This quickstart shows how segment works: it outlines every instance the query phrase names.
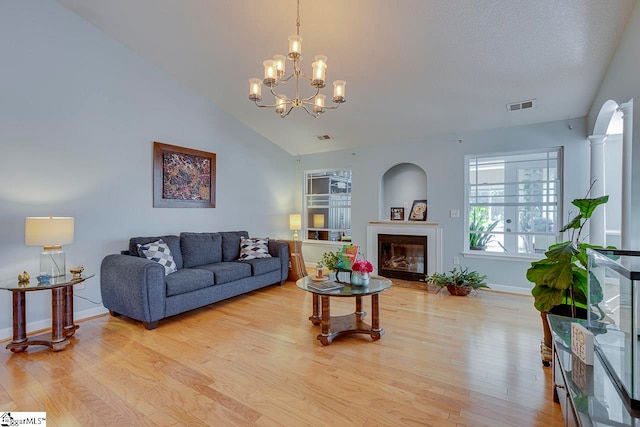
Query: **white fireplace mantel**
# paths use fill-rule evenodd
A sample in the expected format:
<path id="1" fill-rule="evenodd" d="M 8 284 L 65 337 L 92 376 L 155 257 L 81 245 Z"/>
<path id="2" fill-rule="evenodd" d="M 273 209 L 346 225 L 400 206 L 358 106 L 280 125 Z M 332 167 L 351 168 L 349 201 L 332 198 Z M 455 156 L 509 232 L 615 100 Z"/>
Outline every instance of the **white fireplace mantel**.
<path id="1" fill-rule="evenodd" d="M 435 272 L 442 272 L 442 229 L 438 223 L 407 221 L 370 221 L 367 230 L 367 258 L 374 266 L 374 274 L 378 274 L 378 234 L 404 235 L 427 236 L 427 247 L 426 274 L 432 274 Z"/>

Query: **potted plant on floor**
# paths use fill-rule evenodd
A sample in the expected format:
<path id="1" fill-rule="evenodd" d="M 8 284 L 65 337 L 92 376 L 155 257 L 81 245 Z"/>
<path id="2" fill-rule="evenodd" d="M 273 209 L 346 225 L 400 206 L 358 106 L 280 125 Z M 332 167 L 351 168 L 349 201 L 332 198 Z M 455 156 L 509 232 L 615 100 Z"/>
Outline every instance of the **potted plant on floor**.
<path id="1" fill-rule="evenodd" d="M 490 221 L 487 207 L 475 206 L 471 209 L 469 220 L 470 220 L 469 227 L 469 248 L 472 250 L 482 250 L 486 249 L 486 246 L 495 236 L 490 232 L 498 225 L 499 219 L 492 223 Z"/>
<path id="2" fill-rule="evenodd" d="M 469 271 L 469 267 L 455 267 L 448 273 L 435 273 L 426 277 L 426 281 L 435 285 L 441 288 L 446 287 L 450 294 L 458 296 L 467 296 L 471 291 L 483 288 L 489 288 L 485 282 L 487 275 L 481 275 L 475 271 Z"/>
<path id="3" fill-rule="evenodd" d="M 608 201 L 608 195 L 596 198 L 573 199 L 572 204 L 578 208 L 579 212 L 560 232 L 571 231 L 570 240 L 550 246 L 543 259 L 533 262 L 526 275 L 527 279 L 535 284 L 532 290 L 535 308 L 540 311 L 543 325 L 544 340 L 541 344 L 541 354 L 543 365 L 548 366 L 551 360 L 551 350 L 552 338 L 546 314 L 550 313 L 573 317 L 585 318 L 590 305 L 587 299 L 588 274 L 587 269 L 587 248 L 602 248 L 602 246 L 588 244 L 584 242 L 582 233 L 585 226 L 596 208 Z M 596 278 L 592 276 L 591 285 L 591 304 L 592 308 L 598 309 L 597 304 L 601 302 L 603 298 L 602 288 Z"/>

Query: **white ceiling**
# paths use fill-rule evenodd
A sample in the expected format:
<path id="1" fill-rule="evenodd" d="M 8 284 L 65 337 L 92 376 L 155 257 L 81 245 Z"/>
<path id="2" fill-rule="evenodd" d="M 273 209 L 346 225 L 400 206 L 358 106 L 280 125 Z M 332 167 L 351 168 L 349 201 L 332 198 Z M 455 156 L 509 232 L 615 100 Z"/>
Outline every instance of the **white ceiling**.
<path id="1" fill-rule="evenodd" d="M 59 2 L 214 103 L 269 140 L 295 155 L 407 140 L 454 139 L 462 132 L 567 119 L 586 115 L 618 43 L 636 0 L 314 0 L 301 0 L 301 33 L 303 40 L 303 67 L 309 75 L 314 54 L 328 55 L 327 86 L 323 91 L 332 98 L 332 80 L 347 80 L 347 103 L 315 120 L 298 108 L 283 120 L 271 110 L 258 108 L 248 99 L 248 78 L 263 76 L 262 61 L 276 54 L 287 54 L 287 37 L 295 32 L 296 0 L 58 0 Z M 536 98 L 536 109 L 507 113 L 505 104 Z M 330 134 L 334 139 L 321 143 L 315 135 Z"/>

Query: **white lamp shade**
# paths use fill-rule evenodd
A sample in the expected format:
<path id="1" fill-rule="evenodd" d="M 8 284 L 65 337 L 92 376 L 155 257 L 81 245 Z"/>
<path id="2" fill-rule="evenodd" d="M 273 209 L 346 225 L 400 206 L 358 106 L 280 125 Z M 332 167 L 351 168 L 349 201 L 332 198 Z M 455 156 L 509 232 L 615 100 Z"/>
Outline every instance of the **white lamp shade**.
<path id="1" fill-rule="evenodd" d="M 314 228 L 323 228 L 324 226 L 324 222 L 325 218 L 324 214 L 314 214 L 313 216 L 313 220 Z"/>
<path id="2" fill-rule="evenodd" d="M 73 243 L 74 239 L 74 217 L 27 217 L 25 221 L 25 244 L 28 246 L 59 246 Z"/>
<path id="3" fill-rule="evenodd" d="M 301 229 L 301 215 L 299 214 L 292 214 L 290 215 L 289 216 L 289 226 L 292 231 Z"/>

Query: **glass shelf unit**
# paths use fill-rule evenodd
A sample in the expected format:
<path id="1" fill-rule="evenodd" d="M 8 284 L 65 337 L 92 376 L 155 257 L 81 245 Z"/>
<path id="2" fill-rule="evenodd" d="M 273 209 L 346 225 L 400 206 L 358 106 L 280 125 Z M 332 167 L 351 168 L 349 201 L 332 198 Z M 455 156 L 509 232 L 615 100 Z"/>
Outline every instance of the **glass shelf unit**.
<path id="1" fill-rule="evenodd" d="M 305 234 L 307 240 L 341 241 L 349 241 L 351 236 L 351 193 L 352 187 L 350 169 L 334 170 L 310 171 L 305 174 Z"/>
<path id="2" fill-rule="evenodd" d="M 640 287 L 640 252 L 636 251 L 598 249 L 588 249 L 588 299 L 590 307 L 588 314 L 589 324 L 598 326 L 590 328 L 594 334 L 594 345 L 596 353 L 603 363 L 625 399 L 634 408 L 640 408 L 640 372 L 638 363 L 640 359 L 638 342 L 640 329 L 639 309 Z"/>

